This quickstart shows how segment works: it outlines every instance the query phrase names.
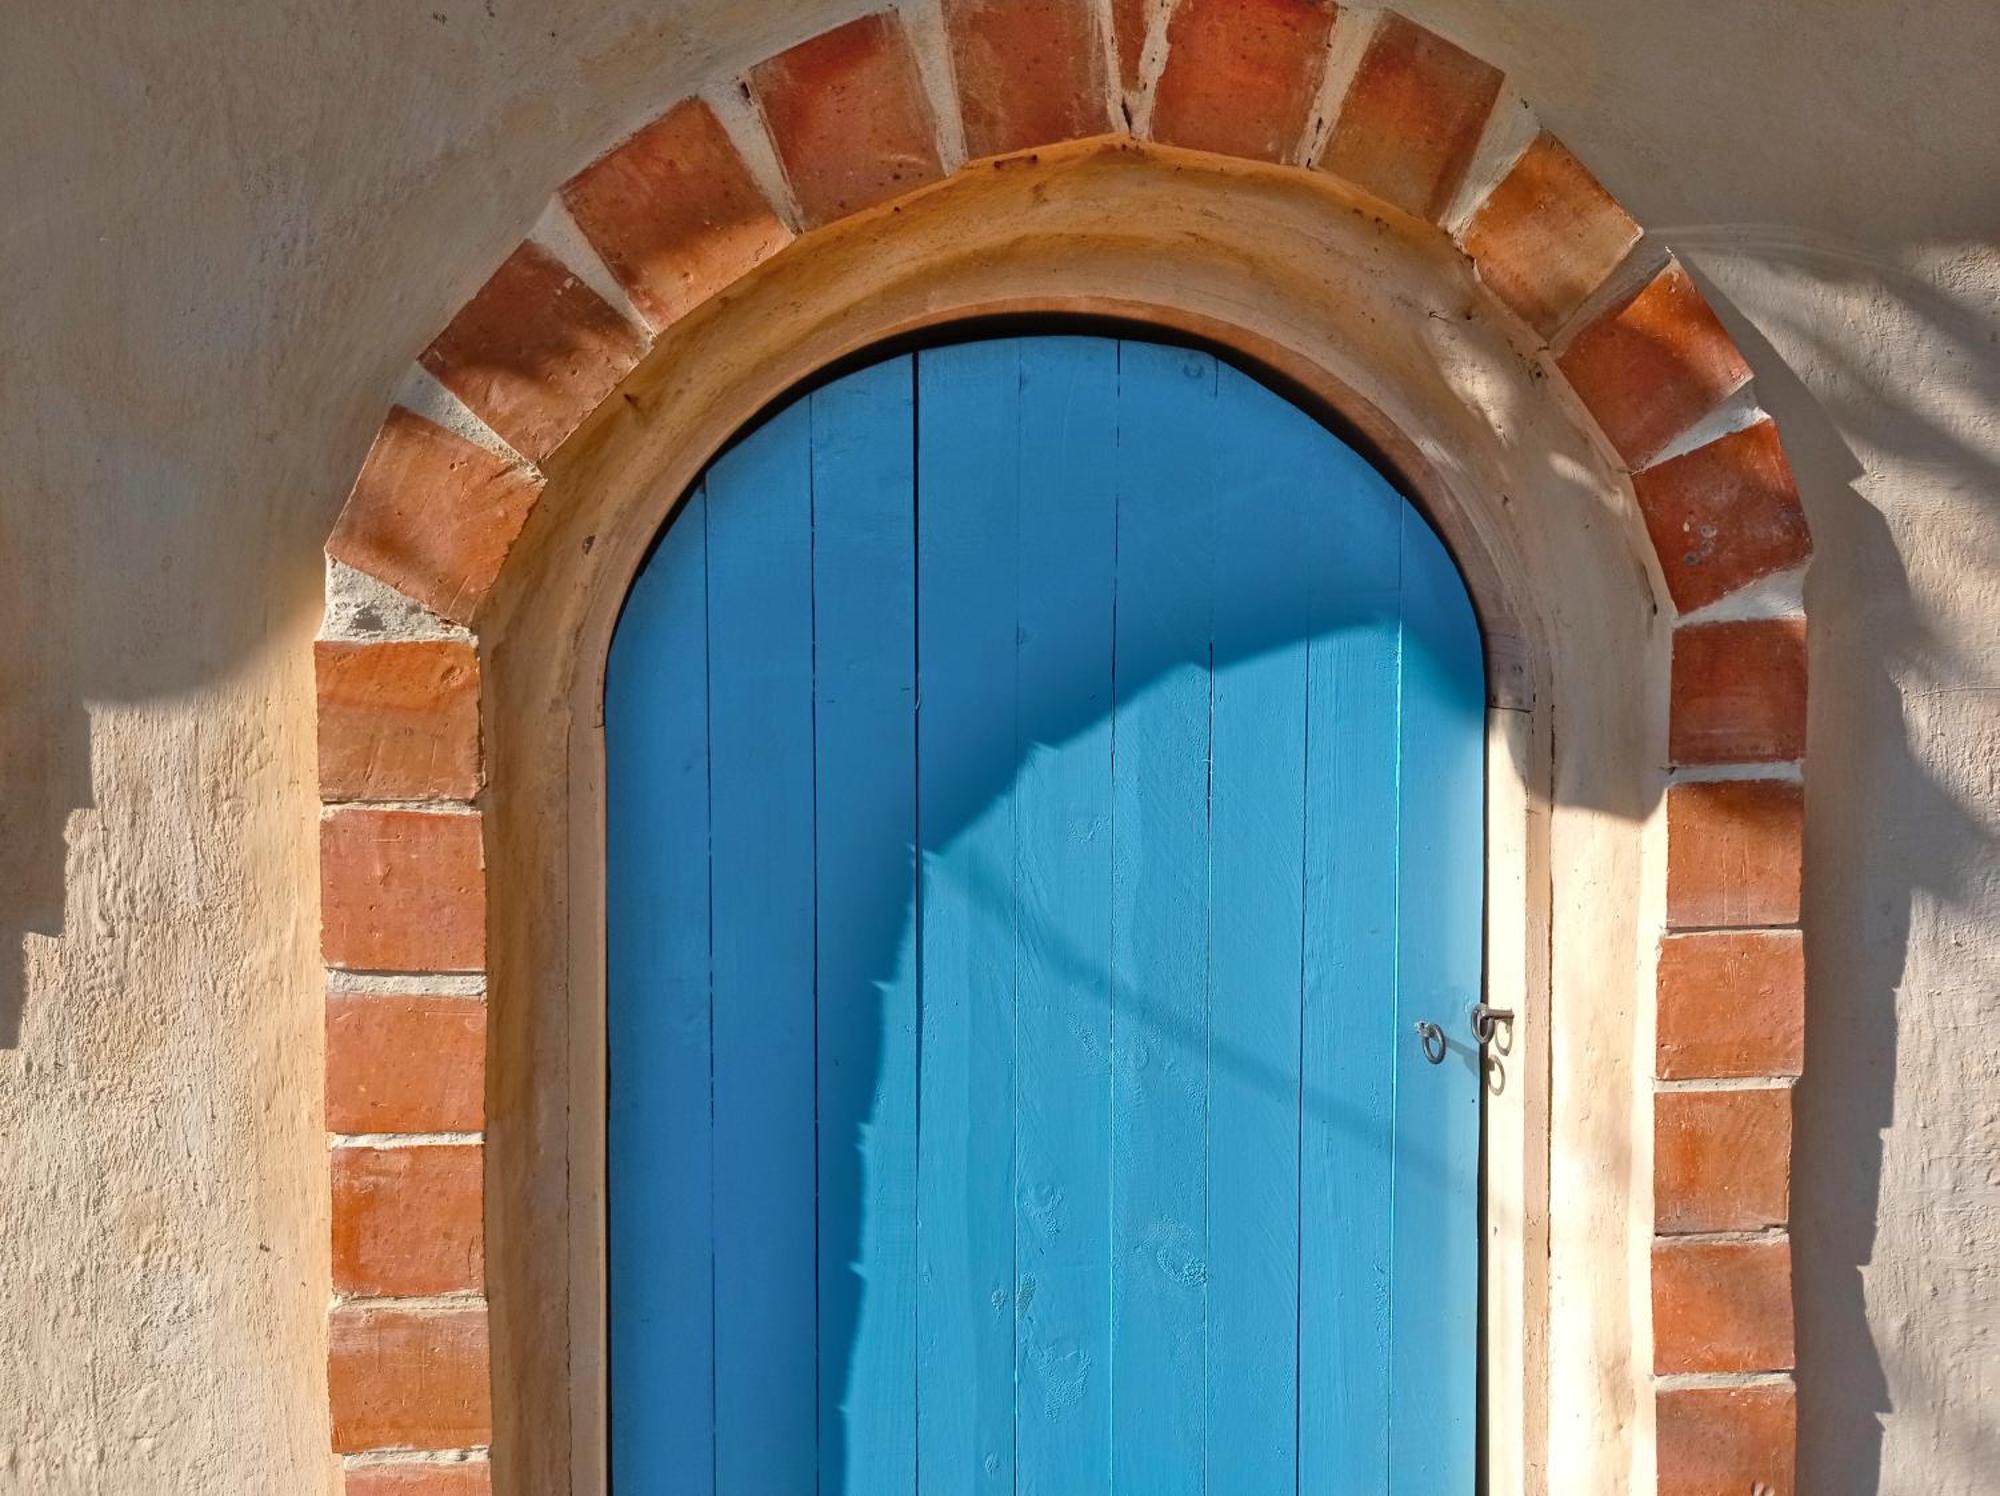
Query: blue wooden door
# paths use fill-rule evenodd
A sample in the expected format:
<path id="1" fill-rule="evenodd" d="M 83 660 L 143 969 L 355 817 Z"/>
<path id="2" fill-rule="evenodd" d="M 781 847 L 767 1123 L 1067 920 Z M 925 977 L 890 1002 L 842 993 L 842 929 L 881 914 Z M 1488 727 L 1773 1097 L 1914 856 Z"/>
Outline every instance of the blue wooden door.
<path id="1" fill-rule="evenodd" d="M 616 1496 L 973 1496 L 1470 1494 L 1474 1460 L 1480 1072 L 1467 1021 L 1481 984 L 1483 684 L 1480 643 L 1464 587 L 1436 536 L 1375 469 L 1301 411 L 1206 353 L 1090 336 L 975 341 L 875 362 L 797 398 L 714 460 L 635 582 L 608 666 L 610 1437 Z M 1436 1022 L 1450 1047 L 1432 1064 L 1414 1028 Z"/>

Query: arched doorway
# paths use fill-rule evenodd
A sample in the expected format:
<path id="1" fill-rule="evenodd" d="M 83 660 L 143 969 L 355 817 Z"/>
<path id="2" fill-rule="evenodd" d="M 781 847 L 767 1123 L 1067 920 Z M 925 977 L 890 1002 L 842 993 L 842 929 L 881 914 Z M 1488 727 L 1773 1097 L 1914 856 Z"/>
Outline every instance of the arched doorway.
<path id="1" fill-rule="evenodd" d="M 647 1491 L 669 1469 L 678 1490 L 835 1490 L 1471 1490 L 1477 1345 L 1479 1057 L 1466 1020 L 1480 993 L 1485 675 L 1470 601 L 1442 543 L 1382 475 L 1311 417 L 1208 353 L 1100 336 L 968 341 L 868 363 L 789 402 L 711 463 L 638 577 L 612 647 L 606 692 L 611 1419 L 614 1488 Z"/>

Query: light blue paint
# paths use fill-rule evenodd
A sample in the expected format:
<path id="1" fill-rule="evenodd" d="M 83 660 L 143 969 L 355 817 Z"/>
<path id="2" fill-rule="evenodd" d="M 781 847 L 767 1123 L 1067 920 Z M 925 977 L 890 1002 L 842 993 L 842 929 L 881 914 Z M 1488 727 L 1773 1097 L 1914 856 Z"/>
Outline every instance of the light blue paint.
<path id="1" fill-rule="evenodd" d="M 971 1493 L 1470 1493 L 1476 1423 L 1478 1070 L 1465 1021 L 1480 985 L 1483 678 L 1472 610 L 1442 545 L 1373 468 L 1293 406 L 1203 353 L 1087 336 L 980 341 L 887 360 L 839 377 L 778 413 L 718 459 L 635 583 L 608 668 L 612 1458 L 616 1493 Z M 1423 1062 L 1412 1025 L 1436 1020 L 1454 1043 L 1445 1066 Z"/>

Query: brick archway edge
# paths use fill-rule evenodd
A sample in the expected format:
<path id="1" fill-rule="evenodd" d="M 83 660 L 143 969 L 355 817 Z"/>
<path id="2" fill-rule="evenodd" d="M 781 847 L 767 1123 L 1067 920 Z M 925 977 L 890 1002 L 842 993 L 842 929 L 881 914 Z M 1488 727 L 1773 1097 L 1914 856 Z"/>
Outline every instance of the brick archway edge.
<path id="1" fill-rule="evenodd" d="M 374 442 L 328 545 L 330 629 L 317 646 L 324 960 L 328 969 L 327 1126 L 332 1138 L 333 1291 L 329 1364 L 333 1439 L 351 1496 L 458 1496 L 490 1490 L 491 1398 L 483 1258 L 485 874 L 481 812 L 479 612 L 542 490 L 541 466 L 618 387 L 659 332 L 771 256 L 809 252 L 814 230 L 950 177 L 1066 140 L 1125 136 L 1334 176 L 1451 242 L 1589 416 L 1632 483 L 1672 614 L 1666 931 L 1659 952 L 1654 1108 L 1653 1339 L 1660 1492 L 1793 1489 L 1794 1359 L 1788 1214 L 1791 1091 L 1802 1061 L 1803 959 L 1798 927 L 1806 683 L 1801 580 L 1811 541 L 1775 428 L 1749 397 L 1750 369 L 1686 272 L 1510 94 L 1499 71 L 1401 16 L 1312 0 L 946 0 L 868 15 L 784 51 L 674 107 L 564 184 L 541 223 L 436 338 Z M 393 624 L 346 634 L 330 622 L 358 610 Z"/>

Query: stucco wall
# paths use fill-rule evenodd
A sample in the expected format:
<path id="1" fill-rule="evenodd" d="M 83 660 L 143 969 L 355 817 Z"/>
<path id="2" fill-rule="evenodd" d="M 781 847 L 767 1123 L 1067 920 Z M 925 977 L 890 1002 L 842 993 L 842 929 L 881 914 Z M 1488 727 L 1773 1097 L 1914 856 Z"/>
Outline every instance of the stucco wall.
<path id="1" fill-rule="evenodd" d="M 427 5 L 18 4 L 0 29 L 0 451 L 0 1490 L 133 1492 L 316 1491 L 327 1478 L 322 1336 L 326 1266 L 315 935 L 310 655 L 321 590 L 318 551 L 396 378 L 529 224 L 554 183 L 717 67 L 756 57 L 861 7 L 762 0 L 431 0 Z M 2000 48 L 2000 10 L 1956 0 L 1893 16 L 1866 0 L 1661 6 L 1656 0 L 1410 0 L 1410 13 L 1507 69 L 1547 122 L 1707 281 L 1784 429 L 1815 531 L 1807 1080 L 1800 1091 L 1796 1214 L 1805 1490 L 1970 1495 L 1999 1460 L 1999 1066 L 1989 1026 L 2000 975 L 2000 778 L 2000 334 L 2000 120 L 1987 75 Z"/>

